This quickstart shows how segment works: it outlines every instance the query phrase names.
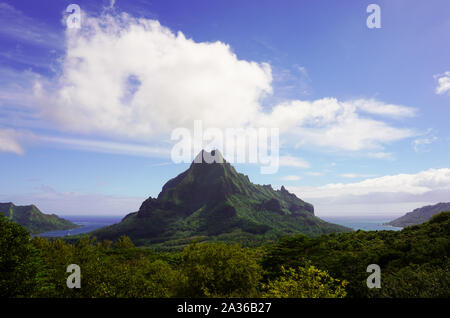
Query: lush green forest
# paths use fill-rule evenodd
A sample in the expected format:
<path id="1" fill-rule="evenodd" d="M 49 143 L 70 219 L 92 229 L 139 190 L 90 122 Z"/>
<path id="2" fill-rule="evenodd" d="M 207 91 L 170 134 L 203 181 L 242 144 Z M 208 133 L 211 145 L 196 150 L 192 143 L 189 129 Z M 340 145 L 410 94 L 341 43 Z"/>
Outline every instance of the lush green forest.
<path id="1" fill-rule="evenodd" d="M 114 242 L 106 240 L 100 241 L 86 236 L 74 242 L 36 237 L 31 239 L 26 229 L 4 217 L 0 217 L 0 295 L 6 297 L 330 297 L 450 297 L 449 255 L 450 245 L 450 211 L 436 215 L 426 224 L 409 227 L 401 231 L 378 231 L 329 234 L 314 238 L 299 235 L 286 237 L 273 244 L 251 248 L 229 243 L 193 243 L 176 252 L 163 252 L 144 247 L 135 247 L 130 238 L 123 236 Z M 370 273 L 366 272 L 367 265 L 374 263 L 381 267 L 381 289 L 367 289 L 366 280 Z M 66 269 L 69 264 L 78 264 L 81 269 L 81 288 L 70 289 L 65 285 L 68 275 Z"/>

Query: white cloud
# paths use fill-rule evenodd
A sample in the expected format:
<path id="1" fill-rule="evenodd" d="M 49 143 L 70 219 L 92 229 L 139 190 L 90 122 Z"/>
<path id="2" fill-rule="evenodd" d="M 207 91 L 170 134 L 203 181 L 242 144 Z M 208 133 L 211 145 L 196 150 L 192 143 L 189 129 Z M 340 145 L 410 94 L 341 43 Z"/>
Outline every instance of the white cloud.
<path id="1" fill-rule="evenodd" d="M 151 157 L 160 157 L 167 156 L 171 153 L 169 148 L 151 146 L 140 144 L 123 143 L 100 140 L 90 140 L 74 138 L 45 136 L 39 136 L 38 139 L 43 142 L 67 146 L 71 148 L 86 151 L 98 152 L 127 155 Z"/>
<path id="2" fill-rule="evenodd" d="M 307 71 L 306 67 L 302 66 L 298 66 L 297 64 L 297 68 L 302 75 L 309 81 L 311 81 L 311 80 Z"/>
<path id="3" fill-rule="evenodd" d="M 20 134 L 14 130 L 13 129 L 9 129 L 3 128 L 0 127 L 0 152 L 9 152 L 17 154 L 22 154 L 25 152 L 24 151 L 18 140 L 20 136 Z"/>
<path id="4" fill-rule="evenodd" d="M 205 126 L 224 128 L 228 126 L 246 126 L 260 111 L 259 100 L 266 94 L 271 93 L 271 70 L 268 64 L 239 60 L 227 44 L 220 42 L 208 42 L 198 43 L 186 38 L 181 32 L 175 34 L 154 20 L 139 19 L 124 14 L 114 17 L 106 14 L 100 18 L 84 17 L 81 31 L 67 30 L 67 50 L 62 67 L 63 74 L 58 80 L 58 86 L 53 88 L 37 81 L 35 89 L 42 102 L 44 113 L 50 116 L 65 127 L 74 131 L 95 132 L 142 139 L 169 132 L 176 127 L 191 127 L 195 119 L 202 119 Z"/>
<path id="5" fill-rule="evenodd" d="M 156 136 L 166 135 L 176 127 L 192 127 L 194 120 L 201 119 L 205 127 L 223 128 L 256 126 L 261 127 L 279 127 L 288 142 L 311 145 L 329 150 L 359 151 L 367 149 L 383 149 L 384 145 L 416 135 L 411 129 L 395 127 L 379 119 L 371 119 L 368 115 L 379 115 L 394 118 L 414 116 L 415 110 L 404 106 L 388 104 L 372 99 L 367 100 L 341 101 L 334 98 L 326 98 L 310 101 L 292 100 L 263 111 L 260 101 L 272 92 L 272 71 L 269 64 L 242 60 L 235 55 L 227 44 L 220 42 L 197 42 L 187 38 L 180 32 L 176 34 L 154 20 L 136 19 L 126 14 L 114 15 L 105 14 L 100 17 L 84 16 L 81 30 L 68 29 L 66 34 L 67 40 L 67 50 L 62 64 L 60 77 L 52 81 L 36 80 L 35 95 L 40 102 L 43 115 L 54 120 L 62 129 L 80 133 L 95 133 L 109 136 L 147 141 Z M 302 73 L 306 72 L 306 68 L 299 68 Z"/>
<path id="6" fill-rule="evenodd" d="M 435 90 L 437 94 L 443 94 L 447 92 L 450 92 L 450 71 L 448 71 L 443 74 L 434 75 L 438 82 L 438 85 Z"/>
<path id="7" fill-rule="evenodd" d="M 367 195 L 375 192 L 384 193 L 394 193 L 403 192 L 411 194 L 422 194 L 432 190 L 441 189 L 446 189 L 450 190 L 450 169 L 446 168 L 440 169 L 431 169 L 414 174 L 405 174 L 391 175 L 375 178 L 367 179 L 357 183 L 341 184 L 343 183 L 331 184 L 316 188 L 304 189 L 303 193 L 310 197 L 321 197 L 349 195 Z"/>
<path id="8" fill-rule="evenodd" d="M 334 98 L 325 98 L 313 101 L 301 101 L 297 100 L 288 102 L 275 106 L 271 113 L 262 115 L 260 122 L 262 126 L 271 127 L 280 127 L 280 132 L 294 136 L 298 140 L 297 147 L 307 144 L 330 149 L 339 149 L 353 151 L 357 151 L 365 149 L 380 149 L 382 145 L 404 139 L 416 135 L 413 130 L 402 128 L 396 128 L 382 121 L 360 116 L 358 112 L 361 104 L 361 99 L 357 102 L 341 102 Z M 387 105 L 387 110 L 383 110 L 382 102 L 375 102 L 378 108 L 375 112 L 390 116 L 395 112 L 395 117 L 412 115 L 404 110 L 405 106 L 397 106 L 402 110 L 393 111 L 393 105 Z"/>
<path id="9" fill-rule="evenodd" d="M 430 151 L 430 145 L 438 140 L 438 139 L 434 134 L 433 129 L 430 128 L 418 138 L 417 138 L 412 141 L 412 145 L 415 152 L 419 153 L 420 152 L 426 152 Z"/>
<path id="10" fill-rule="evenodd" d="M 400 105 L 388 104 L 383 103 L 379 101 L 372 99 L 359 99 L 353 101 L 352 104 L 362 111 L 368 113 L 385 116 L 394 117 L 412 117 L 416 115 L 417 110 L 413 108 Z"/>
<path id="11" fill-rule="evenodd" d="M 391 159 L 391 161 L 394 157 L 392 153 L 386 152 L 371 152 L 367 154 L 368 156 L 369 157 L 379 159 Z"/>
<path id="12" fill-rule="evenodd" d="M 417 152 L 428 152 L 429 150 L 428 146 L 437 140 L 437 138 L 436 136 L 432 136 L 430 137 L 419 138 L 414 140 L 413 141 L 413 147 L 416 153 Z"/>
<path id="13" fill-rule="evenodd" d="M 299 168 L 309 168 L 309 163 L 302 159 L 297 157 L 289 156 L 280 156 L 279 159 L 279 166 L 285 166 Z"/>
<path id="14" fill-rule="evenodd" d="M 113 9 L 115 5 L 115 0 L 110 0 L 110 4 L 108 8 L 107 6 L 107 9 Z"/>
<path id="15" fill-rule="evenodd" d="M 30 70 L 18 71 L 8 67 L 0 67 L 0 71 L 2 75 L 0 78 L 0 109 L 7 105 L 19 105 L 23 108 L 33 105 L 34 98 L 32 90 L 33 82 L 39 78 L 39 75 Z"/>
<path id="16" fill-rule="evenodd" d="M 349 173 L 343 173 L 345 174 L 340 174 L 341 177 L 348 178 L 357 178 L 358 176 L 357 174 Z"/>
<path id="17" fill-rule="evenodd" d="M 415 174 L 405 174 L 391 175 L 375 178 L 371 178 L 355 183 L 337 183 L 316 187 L 289 187 L 289 189 L 295 193 L 301 198 L 314 204 L 320 206 L 319 213 L 332 214 L 345 214 L 352 210 L 356 213 L 363 214 L 372 208 L 376 209 L 382 213 L 397 213 L 402 210 L 393 211 L 389 210 L 382 211 L 382 207 L 387 207 L 393 204 L 397 205 L 397 209 L 408 207 L 415 203 L 436 203 L 442 201 L 449 201 L 450 195 L 450 168 L 442 168 L 440 169 L 431 169 L 419 172 Z M 366 205 L 366 210 L 355 211 L 353 207 Z"/>
<path id="18" fill-rule="evenodd" d="M 339 175 L 342 177 L 347 178 L 363 178 L 374 177 L 374 175 L 370 174 L 365 174 L 349 173 L 344 173 Z"/>
<path id="19" fill-rule="evenodd" d="M 307 175 L 312 176 L 321 176 L 325 174 L 322 172 L 306 172 Z"/>
<path id="20" fill-rule="evenodd" d="M 281 180 L 288 181 L 296 181 L 301 179 L 301 177 L 296 175 L 287 175 L 289 176 L 285 176 L 281 178 Z"/>

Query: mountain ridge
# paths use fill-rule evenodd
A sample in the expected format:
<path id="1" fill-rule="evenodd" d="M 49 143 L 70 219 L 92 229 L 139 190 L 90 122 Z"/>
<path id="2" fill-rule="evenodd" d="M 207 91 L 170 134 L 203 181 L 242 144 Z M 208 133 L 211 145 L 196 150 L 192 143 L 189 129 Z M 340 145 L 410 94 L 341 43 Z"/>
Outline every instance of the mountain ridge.
<path id="1" fill-rule="evenodd" d="M 21 206 L 15 204 L 11 202 L 0 203 L 0 213 L 7 218 L 18 223 L 28 229 L 32 234 L 36 234 L 49 231 L 60 230 L 66 230 L 75 228 L 79 226 L 54 214 L 46 214 L 40 211 L 34 204 Z"/>
<path id="2" fill-rule="evenodd" d="M 149 197 L 141 205 L 139 211 L 131 213 L 124 217 L 121 222 L 92 232 L 98 239 L 116 239 L 121 235 L 129 235 L 137 244 L 150 245 L 157 244 L 175 246 L 183 245 L 194 239 L 209 241 L 235 241 L 249 245 L 273 240 L 283 235 L 301 233 L 314 236 L 326 233 L 351 231 L 350 229 L 326 222 L 314 216 L 314 207 L 286 190 L 283 185 L 280 190 L 275 190 L 269 185 L 261 185 L 253 184 L 246 175 L 237 172 L 233 166 L 224 159 L 220 152 L 202 150 L 187 170 L 166 182 L 156 198 Z M 219 158 L 218 162 L 210 162 L 211 157 Z"/>
<path id="3" fill-rule="evenodd" d="M 431 219 L 435 215 L 441 212 L 450 211 L 450 202 L 444 203 L 446 202 L 441 202 L 434 205 L 430 205 L 424 206 L 420 208 L 414 209 L 413 211 L 409 212 L 402 216 L 385 224 L 390 225 L 396 227 L 403 227 L 415 225 L 424 223 Z"/>

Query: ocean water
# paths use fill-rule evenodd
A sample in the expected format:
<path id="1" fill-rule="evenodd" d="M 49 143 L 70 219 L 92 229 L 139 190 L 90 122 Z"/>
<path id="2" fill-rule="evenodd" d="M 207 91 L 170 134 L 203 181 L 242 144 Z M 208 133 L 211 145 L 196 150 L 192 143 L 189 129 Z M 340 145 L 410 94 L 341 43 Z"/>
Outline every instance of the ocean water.
<path id="1" fill-rule="evenodd" d="M 116 223 L 120 222 L 123 216 L 61 216 L 64 218 L 71 221 L 76 224 L 81 225 L 81 227 L 70 230 L 55 231 L 51 231 L 38 234 L 35 236 L 46 237 L 60 237 L 69 235 L 73 235 L 87 233 L 102 227 L 110 225 Z"/>
<path id="2" fill-rule="evenodd" d="M 372 217 L 368 218 L 358 217 L 322 217 L 318 216 L 322 219 L 326 221 L 351 228 L 355 230 L 374 231 L 389 230 L 398 231 L 402 229 L 402 228 L 386 225 L 382 225 L 396 218 L 397 217 L 387 218 L 376 218 Z"/>
<path id="3" fill-rule="evenodd" d="M 82 227 L 70 230 L 56 231 L 45 232 L 36 235 L 36 236 L 47 237 L 59 237 L 87 233 L 105 226 L 120 222 L 123 216 L 65 216 L 63 217 L 79 225 L 82 225 Z M 357 230 L 373 231 L 382 230 L 392 230 L 396 231 L 401 230 L 401 228 L 384 225 L 383 224 L 395 218 L 363 218 L 359 217 L 355 218 L 351 217 L 321 217 L 323 220 L 348 227 Z"/>

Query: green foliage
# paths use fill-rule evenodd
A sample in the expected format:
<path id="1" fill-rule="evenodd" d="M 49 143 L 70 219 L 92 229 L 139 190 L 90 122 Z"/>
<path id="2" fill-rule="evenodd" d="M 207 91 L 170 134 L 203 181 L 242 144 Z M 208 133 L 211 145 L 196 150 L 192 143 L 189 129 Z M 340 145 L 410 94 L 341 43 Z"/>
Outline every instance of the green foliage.
<path id="1" fill-rule="evenodd" d="M 161 259 L 156 259 L 150 251 L 136 249 L 129 238 L 123 237 L 115 244 L 115 248 L 111 250 L 111 242 L 99 243 L 87 236 L 79 240 L 77 244 L 68 244 L 59 239 L 52 241 L 37 237 L 33 239 L 33 243 L 42 253 L 45 263 L 42 273 L 40 288 L 35 295 L 39 297 L 169 297 L 174 296 L 176 286 L 182 279 L 178 271 L 174 270 L 167 262 Z M 66 285 L 67 276 L 66 269 L 69 264 L 76 264 L 80 266 L 82 287 L 78 289 L 69 289 Z"/>
<path id="2" fill-rule="evenodd" d="M 368 264 L 378 264 L 382 271 L 382 285 L 387 282 L 388 286 L 398 286 L 401 291 L 401 295 L 409 297 L 420 297 L 423 293 L 420 286 L 430 287 L 427 291 L 428 296 L 439 297 L 449 281 L 427 278 L 426 267 L 434 270 L 428 274 L 438 277 L 442 272 L 437 268 L 445 268 L 450 252 L 450 212 L 442 212 L 423 225 L 408 227 L 401 231 L 358 231 L 354 233 L 332 234 L 323 236 L 319 238 L 309 238 L 305 236 L 286 237 L 273 246 L 269 247 L 262 263 L 267 273 L 265 280 L 273 279 L 281 275 L 281 266 L 296 268 L 305 265 L 310 262 L 319 269 L 326 270 L 335 278 L 348 281 L 347 291 L 350 297 L 395 297 L 394 287 L 371 290 L 366 287 L 366 280 L 369 275 L 366 271 Z M 412 265 L 422 266 L 420 271 L 413 275 Z M 424 284 L 429 279 L 441 287 Z"/>
<path id="3" fill-rule="evenodd" d="M 409 227 L 399 232 L 389 231 L 333 234 L 315 238 L 300 236 L 287 237 L 270 246 L 250 248 L 228 243 L 191 243 L 180 252 L 159 252 L 148 248 L 136 247 L 129 237 L 121 237 L 117 242 L 101 241 L 85 236 L 70 242 L 60 239 L 53 240 L 37 237 L 31 240 L 27 231 L 19 225 L 4 218 L 0 218 L 0 296 L 13 297 L 134 297 L 346 297 L 450 297 L 449 261 L 450 243 L 450 211 L 435 216 L 429 222 L 419 226 Z M 368 264 L 378 264 L 381 268 L 381 289 L 368 289 L 365 282 L 369 274 L 366 270 Z M 66 286 L 68 274 L 66 270 L 69 264 L 78 264 L 81 269 L 81 289 L 71 289 Z"/>
<path id="4" fill-rule="evenodd" d="M 125 236 L 121 236 L 114 245 L 115 248 L 121 248 L 125 249 L 130 248 L 134 248 L 135 246 L 131 239 L 129 237 Z"/>
<path id="5" fill-rule="evenodd" d="M 411 298 L 411 297 L 426 298 L 438 297 L 439 298 L 450 298 L 450 262 L 448 259 L 443 267 L 439 266 L 433 266 L 429 264 L 419 265 L 414 264 L 389 273 L 383 276 L 382 281 L 382 287 L 379 293 L 378 297 Z"/>
<path id="6" fill-rule="evenodd" d="M 88 237 L 84 237 L 75 244 L 68 244 L 61 240 L 50 241 L 42 238 L 34 238 L 33 243 L 40 250 L 45 261 L 45 268 L 39 289 L 35 295 L 39 297 L 192 297 L 227 297 L 256 295 L 261 273 L 256 252 L 236 245 L 220 244 L 191 244 L 180 254 L 176 254 L 169 257 L 165 254 L 156 254 L 150 250 L 134 247 L 129 238 L 123 237 L 111 247 L 110 243 L 99 243 Z M 82 286 L 79 290 L 66 288 L 66 280 L 68 275 L 65 271 L 69 264 L 76 264 L 80 266 Z"/>
<path id="7" fill-rule="evenodd" d="M 263 297 L 276 298 L 342 298 L 346 296 L 345 287 L 348 283 L 345 281 L 340 281 L 331 277 L 326 271 L 322 271 L 312 266 L 307 266 L 305 267 L 298 267 L 297 269 L 281 267 L 281 275 L 267 284 L 263 284 L 263 290 L 265 290 Z"/>
<path id="8" fill-rule="evenodd" d="M 30 243 L 30 238 L 28 232 L 21 226 L 14 222 L 10 222 L 0 214 L 0 297 L 26 297 L 32 294 L 37 283 L 37 272 L 40 264 L 37 252 Z"/>
<path id="9" fill-rule="evenodd" d="M 25 227 L 32 234 L 56 230 L 66 230 L 78 227 L 76 224 L 52 214 L 43 214 L 35 205 L 21 206 L 17 206 L 12 203 L 0 203 L 0 213 L 1 213 L 10 220 L 14 221 Z"/>
<path id="10" fill-rule="evenodd" d="M 214 243 L 194 243 L 185 248 L 181 255 L 181 269 L 183 273 L 187 278 L 186 285 L 183 295 L 190 297 L 249 297 L 256 295 L 258 283 L 261 277 L 261 269 L 257 261 L 256 253 L 248 248 L 243 248 L 236 244 Z"/>

